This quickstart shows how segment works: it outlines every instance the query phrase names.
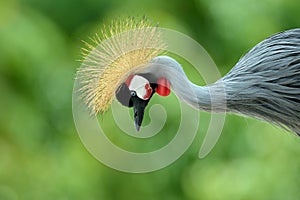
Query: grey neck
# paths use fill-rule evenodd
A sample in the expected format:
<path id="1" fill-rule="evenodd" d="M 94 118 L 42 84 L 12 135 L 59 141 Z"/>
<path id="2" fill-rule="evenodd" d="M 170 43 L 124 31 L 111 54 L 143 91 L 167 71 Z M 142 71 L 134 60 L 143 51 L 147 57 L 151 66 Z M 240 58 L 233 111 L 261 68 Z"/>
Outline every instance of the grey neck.
<path id="1" fill-rule="evenodd" d="M 195 108 L 207 111 L 222 112 L 226 112 L 226 100 L 225 89 L 221 81 L 217 81 L 216 83 L 210 85 L 204 86 L 200 86 L 196 85 L 189 81 L 181 66 L 177 61 L 170 57 L 166 56 L 158 56 L 151 61 L 143 70 L 144 73 L 150 73 L 157 77 L 164 77 L 170 82 L 173 92 L 183 101 Z"/>

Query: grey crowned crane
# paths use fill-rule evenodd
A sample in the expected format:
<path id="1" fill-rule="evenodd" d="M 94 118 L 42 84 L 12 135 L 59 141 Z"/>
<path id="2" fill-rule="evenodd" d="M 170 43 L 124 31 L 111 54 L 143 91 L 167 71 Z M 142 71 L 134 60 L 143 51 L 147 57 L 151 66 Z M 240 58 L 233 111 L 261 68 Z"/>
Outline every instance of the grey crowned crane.
<path id="1" fill-rule="evenodd" d="M 198 109 L 215 112 L 231 112 L 250 116 L 264 120 L 290 130 L 300 136 L 300 29 L 294 29 L 275 34 L 262 41 L 245 54 L 231 70 L 224 77 L 212 84 L 205 86 L 198 86 L 189 81 L 180 64 L 174 59 L 165 55 L 160 55 L 165 44 L 161 38 L 161 33 L 156 26 L 151 26 L 151 22 L 144 20 L 139 21 L 132 19 L 128 19 L 122 22 L 115 23 L 108 32 L 103 32 L 103 39 L 97 36 L 92 41 L 97 45 L 86 44 L 88 48 L 84 50 L 84 57 L 83 66 L 78 70 L 77 75 L 81 85 L 80 93 L 92 115 L 103 113 L 108 109 L 114 97 L 123 105 L 134 109 L 134 121 L 137 131 L 141 128 L 145 108 L 153 95 L 168 96 L 172 90 L 184 102 Z M 149 49 L 149 44 L 154 47 Z"/>

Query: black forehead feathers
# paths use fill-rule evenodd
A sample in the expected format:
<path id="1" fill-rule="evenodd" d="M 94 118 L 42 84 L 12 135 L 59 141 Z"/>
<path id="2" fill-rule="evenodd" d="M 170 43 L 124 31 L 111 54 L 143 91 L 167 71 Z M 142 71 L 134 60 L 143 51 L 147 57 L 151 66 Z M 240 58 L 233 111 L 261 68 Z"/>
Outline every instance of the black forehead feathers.
<path id="1" fill-rule="evenodd" d="M 133 101 L 132 103 L 130 92 L 128 86 L 124 83 L 122 83 L 116 91 L 116 97 L 119 102 L 123 105 L 127 107 L 132 107 L 133 105 Z"/>

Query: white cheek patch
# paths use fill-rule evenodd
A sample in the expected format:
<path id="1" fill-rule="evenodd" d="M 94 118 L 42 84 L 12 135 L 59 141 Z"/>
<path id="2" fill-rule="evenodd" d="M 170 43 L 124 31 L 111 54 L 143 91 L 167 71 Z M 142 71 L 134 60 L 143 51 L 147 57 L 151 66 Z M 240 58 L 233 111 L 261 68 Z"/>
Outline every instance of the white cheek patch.
<path id="1" fill-rule="evenodd" d="M 143 77 L 138 75 L 134 75 L 130 81 L 128 87 L 130 91 L 135 91 L 137 95 L 140 99 L 146 100 L 149 99 L 152 93 L 152 89 L 148 80 Z"/>

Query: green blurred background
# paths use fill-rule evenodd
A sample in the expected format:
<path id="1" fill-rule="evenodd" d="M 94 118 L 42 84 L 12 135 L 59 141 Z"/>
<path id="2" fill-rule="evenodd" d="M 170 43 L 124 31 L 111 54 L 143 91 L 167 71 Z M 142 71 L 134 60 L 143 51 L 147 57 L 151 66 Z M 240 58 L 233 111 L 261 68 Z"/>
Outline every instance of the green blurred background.
<path id="1" fill-rule="evenodd" d="M 0 200 L 13 200 L 20 199 L 37 200 L 52 199 L 64 200 L 86 199 L 90 200 L 131 199 L 168 199 L 173 200 L 192 199 L 300 199 L 300 140 L 291 134 L 269 124 L 256 120 L 229 114 L 221 137 L 215 148 L 205 159 L 199 160 L 197 156 L 203 137 L 200 130 L 193 144 L 183 156 L 170 166 L 155 172 L 144 174 L 129 174 L 116 171 L 105 166 L 93 158 L 87 151 L 79 139 L 73 122 L 71 106 L 72 89 L 76 70 L 81 64 L 77 61 L 80 57 L 81 40 L 85 40 L 99 30 L 102 25 L 117 17 L 144 15 L 160 23 L 161 27 L 171 28 L 182 32 L 197 40 L 211 55 L 223 76 L 236 63 L 240 56 L 261 40 L 274 33 L 287 29 L 300 27 L 300 0 L 189 0 L 185 1 L 179 0 L 168 1 L 154 0 L 139 1 L 135 0 L 61 0 L 0 0 L 0 168 Z M 205 114 L 200 126 L 207 126 L 209 114 Z"/>

